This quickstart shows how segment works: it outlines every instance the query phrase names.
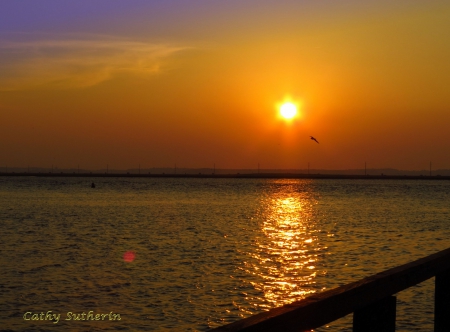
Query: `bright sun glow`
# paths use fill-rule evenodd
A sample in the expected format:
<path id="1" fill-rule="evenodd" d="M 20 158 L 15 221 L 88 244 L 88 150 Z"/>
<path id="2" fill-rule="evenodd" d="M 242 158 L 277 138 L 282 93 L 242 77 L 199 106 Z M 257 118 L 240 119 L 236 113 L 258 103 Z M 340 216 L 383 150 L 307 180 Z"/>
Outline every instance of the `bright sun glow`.
<path id="1" fill-rule="evenodd" d="M 280 113 L 283 118 L 288 119 L 292 119 L 297 113 L 297 107 L 293 103 L 287 102 L 283 104 L 282 104 L 280 108 Z"/>

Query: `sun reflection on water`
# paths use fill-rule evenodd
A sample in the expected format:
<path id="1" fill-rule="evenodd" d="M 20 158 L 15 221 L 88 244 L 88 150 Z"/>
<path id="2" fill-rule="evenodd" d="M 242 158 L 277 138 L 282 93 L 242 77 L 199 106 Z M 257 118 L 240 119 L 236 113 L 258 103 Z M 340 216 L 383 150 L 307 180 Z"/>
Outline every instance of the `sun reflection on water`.
<path id="1" fill-rule="evenodd" d="M 291 180 L 274 181 L 274 188 L 261 202 L 260 220 L 261 226 L 261 233 L 256 238 L 254 251 L 250 254 L 251 258 L 246 264 L 246 272 L 253 275 L 252 286 L 263 294 L 263 299 L 254 299 L 254 305 L 263 309 L 267 309 L 289 303 L 304 298 L 309 294 L 316 292 L 315 281 L 317 274 L 316 267 L 321 252 L 324 248 L 320 244 L 318 238 L 318 231 L 314 218 L 313 208 L 317 201 L 310 183 L 305 181 Z"/>

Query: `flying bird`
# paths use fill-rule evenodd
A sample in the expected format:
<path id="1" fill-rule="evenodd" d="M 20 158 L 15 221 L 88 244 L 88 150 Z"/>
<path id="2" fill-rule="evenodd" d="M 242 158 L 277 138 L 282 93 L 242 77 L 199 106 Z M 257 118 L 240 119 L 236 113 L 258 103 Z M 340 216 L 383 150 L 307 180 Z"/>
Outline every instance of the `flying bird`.
<path id="1" fill-rule="evenodd" d="M 319 143 L 316 138 L 315 138 L 312 136 L 310 136 L 311 140 L 313 140 L 317 143 Z"/>

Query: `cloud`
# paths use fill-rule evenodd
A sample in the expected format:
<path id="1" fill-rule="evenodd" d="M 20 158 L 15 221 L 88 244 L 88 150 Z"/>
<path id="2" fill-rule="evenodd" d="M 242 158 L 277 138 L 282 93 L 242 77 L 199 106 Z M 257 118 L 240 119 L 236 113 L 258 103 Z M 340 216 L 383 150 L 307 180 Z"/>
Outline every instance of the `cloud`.
<path id="1" fill-rule="evenodd" d="M 64 89 L 90 87 L 110 79 L 120 73 L 128 73 L 138 75 L 153 75 L 162 71 L 169 57 L 188 48 L 177 46 L 141 42 L 135 41 L 114 39 L 106 36 L 89 36 L 83 38 L 70 36 L 64 39 L 59 36 L 51 38 L 40 38 L 40 40 L 26 41 L 2 42 L 0 48 L 0 91 L 10 91 L 37 88 L 53 88 Z"/>

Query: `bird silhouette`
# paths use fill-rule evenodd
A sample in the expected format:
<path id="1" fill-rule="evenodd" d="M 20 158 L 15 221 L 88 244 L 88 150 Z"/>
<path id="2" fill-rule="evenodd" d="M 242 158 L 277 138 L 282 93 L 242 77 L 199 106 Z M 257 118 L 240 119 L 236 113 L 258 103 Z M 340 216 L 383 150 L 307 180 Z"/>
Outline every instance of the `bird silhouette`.
<path id="1" fill-rule="evenodd" d="M 315 142 L 319 144 L 319 143 L 316 138 L 315 138 L 312 136 L 310 136 L 310 139 L 315 141 Z"/>

